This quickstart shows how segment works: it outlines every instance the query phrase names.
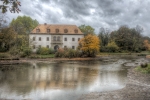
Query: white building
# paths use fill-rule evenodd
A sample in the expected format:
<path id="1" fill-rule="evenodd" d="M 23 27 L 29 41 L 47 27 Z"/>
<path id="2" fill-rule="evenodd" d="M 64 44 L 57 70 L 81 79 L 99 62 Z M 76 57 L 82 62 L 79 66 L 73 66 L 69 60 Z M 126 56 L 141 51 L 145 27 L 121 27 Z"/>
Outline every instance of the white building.
<path id="1" fill-rule="evenodd" d="M 76 25 L 56 25 L 48 24 L 44 23 L 46 24 L 40 24 L 34 29 L 33 30 L 29 35 L 30 41 L 30 46 L 32 46 L 34 52 L 38 49 L 36 48 L 42 47 L 53 48 L 51 49 L 57 50 L 59 48 L 68 48 L 77 49 L 79 40 L 84 37 L 84 35 Z"/>

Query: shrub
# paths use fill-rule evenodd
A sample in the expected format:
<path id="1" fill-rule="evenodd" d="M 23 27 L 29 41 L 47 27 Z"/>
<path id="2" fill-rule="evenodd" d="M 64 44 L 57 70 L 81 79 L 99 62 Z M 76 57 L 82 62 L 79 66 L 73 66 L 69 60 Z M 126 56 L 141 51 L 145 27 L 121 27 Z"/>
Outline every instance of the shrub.
<path id="1" fill-rule="evenodd" d="M 49 54 L 54 54 L 55 52 L 53 49 L 49 48 Z"/>
<path id="2" fill-rule="evenodd" d="M 9 58 L 9 54 L 5 53 L 0 53 L 0 58 Z"/>
<path id="3" fill-rule="evenodd" d="M 82 56 L 82 52 L 78 50 L 70 49 L 57 49 L 59 50 L 55 53 L 55 57 L 63 57 L 68 58 L 81 57 Z"/>
<path id="4" fill-rule="evenodd" d="M 12 47 L 9 51 L 10 54 L 14 56 L 19 54 L 19 49 L 15 48 L 17 47 Z"/>
<path id="5" fill-rule="evenodd" d="M 141 64 L 141 66 L 139 66 L 135 69 L 143 73 L 150 73 L 150 64 L 146 64 L 148 63 L 144 64 Z"/>
<path id="6" fill-rule="evenodd" d="M 76 53 L 75 55 L 75 50 L 71 49 L 68 49 L 68 58 L 72 58 L 75 57 Z"/>
<path id="7" fill-rule="evenodd" d="M 147 63 L 143 64 L 142 62 L 141 67 L 141 68 L 145 68 L 149 65 Z"/>
<path id="8" fill-rule="evenodd" d="M 23 50 L 24 55 L 26 56 L 30 56 L 31 52 L 31 49 L 29 48 L 27 48 Z"/>
<path id="9" fill-rule="evenodd" d="M 44 55 L 48 55 L 50 52 L 49 48 L 43 47 L 39 48 L 38 49 L 36 52 L 38 54 Z"/>
<path id="10" fill-rule="evenodd" d="M 65 52 L 64 53 L 64 49 L 60 49 L 62 48 L 58 49 L 56 53 L 55 52 L 55 57 L 63 57 Z"/>
<path id="11" fill-rule="evenodd" d="M 109 52 L 117 52 L 119 48 L 114 41 L 111 42 L 107 44 L 109 45 L 106 46 Z"/>

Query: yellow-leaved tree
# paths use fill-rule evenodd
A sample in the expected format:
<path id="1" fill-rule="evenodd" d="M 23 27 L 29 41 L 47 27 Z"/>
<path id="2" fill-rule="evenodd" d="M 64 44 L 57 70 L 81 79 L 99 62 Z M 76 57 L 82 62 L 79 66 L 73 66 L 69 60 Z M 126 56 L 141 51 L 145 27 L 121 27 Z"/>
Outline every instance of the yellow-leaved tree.
<path id="1" fill-rule="evenodd" d="M 150 51 L 150 44 L 148 40 L 144 40 L 144 47 L 147 48 L 145 49 Z"/>
<path id="2" fill-rule="evenodd" d="M 85 55 L 88 57 L 95 57 L 96 55 L 99 51 L 100 47 L 100 43 L 99 38 L 95 35 L 88 34 L 88 35 L 83 38 L 79 41 L 79 48 L 82 52 L 84 56 Z"/>

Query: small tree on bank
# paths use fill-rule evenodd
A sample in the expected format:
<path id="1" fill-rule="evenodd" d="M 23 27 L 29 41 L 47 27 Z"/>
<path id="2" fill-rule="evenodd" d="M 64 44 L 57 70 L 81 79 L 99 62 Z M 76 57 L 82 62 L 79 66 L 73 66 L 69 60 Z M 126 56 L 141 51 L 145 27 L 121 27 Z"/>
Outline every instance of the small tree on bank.
<path id="1" fill-rule="evenodd" d="M 100 47 L 99 43 L 100 44 L 99 38 L 95 35 L 88 34 L 88 35 L 83 38 L 79 41 L 79 48 L 85 56 L 90 57 L 95 57 L 98 52 L 99 52 Z"/>

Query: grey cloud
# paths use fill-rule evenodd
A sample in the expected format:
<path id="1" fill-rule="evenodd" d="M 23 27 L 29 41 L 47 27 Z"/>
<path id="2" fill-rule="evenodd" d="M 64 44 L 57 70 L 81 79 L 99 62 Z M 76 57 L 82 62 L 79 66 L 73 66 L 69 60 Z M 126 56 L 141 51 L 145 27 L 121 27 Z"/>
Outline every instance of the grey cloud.
<path id="1" fill-rule="evenodd" d="M 21 1 L 22 5 L 20 8 L 21 9 L 21 13 L 19 14 L 28 16 L 33 17 L 31 18 L 36 19 L 40 22 L 43 23 L 47 22 L 48 23 L 55 23 L 59 24 L 60 23 L 71 24 L 75 24 L 79 25 L 84 24 L 89 25 L 95 28 L 97 34 L 99 32 L 99 28 L 102 27 L 106 28 L 110 28 L 110 30 L 115 30 L 120 27 L 119 26 L 123 25 L 127 25 L 130 27 L 135 27 L 136 25 L 140 25 L 144 28 L 144 32 L 142 33 L 147 36 L 150 31 L 149 27 L 150 27 L 149 21 L 150 19 L 150 5 L 150 0 L 33 0 L 35 1 L 27 0 L 23 0 Z M 18 14 L 13 15 L 15 14 L 11 15 L 11 19 L 16 17 L 19 15 Z M 45 5 L 49 5 L 52 9 L 47 8 L 49 7 L 45 7 Z M 61 11 L 59 13 L 58 9 L 59 10 Z"/>

